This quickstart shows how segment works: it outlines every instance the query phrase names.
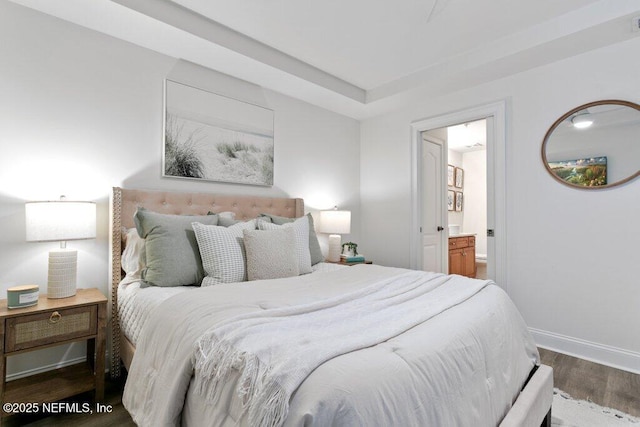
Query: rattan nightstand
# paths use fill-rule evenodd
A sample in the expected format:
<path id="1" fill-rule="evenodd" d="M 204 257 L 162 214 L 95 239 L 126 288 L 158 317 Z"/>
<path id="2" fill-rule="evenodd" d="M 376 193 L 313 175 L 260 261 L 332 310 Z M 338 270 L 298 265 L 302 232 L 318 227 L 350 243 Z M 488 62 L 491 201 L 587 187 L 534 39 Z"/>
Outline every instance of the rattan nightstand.
<path id="1" fill-rule="evenodd" d="M 104 400 L 106 314 L 107 298 L 97 289 L 78 289 L 75 296 L 67 298 L 51 299 L 41 296 L 37 305 L 25 308 L 7 309 L 7 300 L 0 300 L 0 370 L 2 377 L 0 384 L 0 400 L 4 403 L 35 403 L 52 402 L 89 391 L 94 390 L 96 403 Z M 6 357 L 58 345 L 87 340 L 87 361 L 73 365 L 12 381 L 6 383 Z M 1 409 L 0 416 L 9 415 Z"/>

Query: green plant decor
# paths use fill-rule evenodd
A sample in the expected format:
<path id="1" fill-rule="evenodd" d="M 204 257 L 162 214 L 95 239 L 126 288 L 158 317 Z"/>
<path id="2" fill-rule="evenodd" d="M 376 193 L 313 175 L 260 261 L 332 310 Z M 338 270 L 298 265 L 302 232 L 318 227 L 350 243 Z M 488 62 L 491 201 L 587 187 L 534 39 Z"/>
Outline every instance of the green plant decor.
<path id="1" fill-rule="evenodd" d="M 358 245 L 355 243 L 351 242 L 347 242 L 342 244 L 342 251 L 344 254 L 345 248 L 346 246 L 347 250 L 352 251 L 354 256 L 358 255 L 357 248 Z"/>

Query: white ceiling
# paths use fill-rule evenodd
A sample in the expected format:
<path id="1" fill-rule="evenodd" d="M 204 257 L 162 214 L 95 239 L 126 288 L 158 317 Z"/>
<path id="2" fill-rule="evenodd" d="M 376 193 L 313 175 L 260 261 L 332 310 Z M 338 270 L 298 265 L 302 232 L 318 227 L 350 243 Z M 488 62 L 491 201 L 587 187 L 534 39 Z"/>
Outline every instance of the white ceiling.
<path id="1" fill-rule="evenodd" d="M 326 1 L 294 0 L 172 0 L 183 6 L 366 90 L 383 85 L 514 33 L 592 3 L 597 0 L 482 0 L 332 0 Z M 433 6 L 438 7 L 429 17 Z"/>
<path id="2" fill-rule="evenodd" d="M 364 118 L 396 108 L 409 97 L 419 93 L 426 96 L 475 85 L 640 35 L 631 31 L 631 18 L 640 14 L 640 2 L 636 0 L 354 0 L 88 0 L 11 0 L 17 3 L 171 56 L 188 60 L 355 118 Z"/>
<path id="3" fill-rule="evenodd" d="M 486 119 L 476 121 L 448 127 L 447 130 L 447 146 L 449 150 L 463 152 L 482 150 L 486 150 Z"/>

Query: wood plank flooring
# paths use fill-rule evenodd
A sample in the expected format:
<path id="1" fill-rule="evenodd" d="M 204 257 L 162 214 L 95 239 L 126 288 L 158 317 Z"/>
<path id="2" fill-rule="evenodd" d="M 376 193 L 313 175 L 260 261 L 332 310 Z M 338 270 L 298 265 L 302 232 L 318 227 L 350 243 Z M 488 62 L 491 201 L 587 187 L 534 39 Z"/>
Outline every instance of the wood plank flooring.
<path id="1" fill-rule="evenodd" d="M 111 413 L 77 414 L 60 414 L 45 416 L 41 414 L 33 415 L 15 415 L 2 419 L 1 427 L 17 427 L 21 426 L 40 427 L 60 426 L 71 427 L 135 427 L 136 425 L 133 421 L 121 402 L 122 393 L 124 386 L 124 379 L 111 381 L 108 376 L 105 385 L 105 404 L 111 405 L 112 409 Z M 87 393 L 64 400 L 68 402 L 91 402 L 92 393 Z M 95 410 L 95 406 L 91 403 L 91 408 Z"/>
<path id="2" fill-rule="evenodd" d="M 540 348 L 541 361 L 554 368 L 554 382 L 556 387 L 561 389 L 578 399 L 590 400 L 600 405 L 614 408 L 640 418 L 640 375 L 630 373 Z M 112 405 L 112 412 L 99 414 L 67 414 L 51 415 L 46 417 L 17 415 L 2 419 L 2 426 L 9 427 L 25 426 L 40 427 L 50 426 L 87 427 L 136 426 L 121 402 L 122 392 L 124 385 L 124 380 L 114 382 L 108 380 L 106 384 L 105 397 L 105 403 Z M 91 395 L 82 395 L 68 401 L 74 402 L 87 401 Z"/>
<path id="3" fill-rule="evenodd" d="M 479 279 L 487 279 L 487 264 L 485 263 L 476 263 L 476 278 Z"/>
<path id="4" fill-rule="evenodd" d="M 640 418 L 640 375 L 635 374 L 544 349 L 540 349 L 541 362 L 554 368 L 554 386 L 568 393 L 574 398 L 591 401 L 599 405 L 616 409 Z"/>

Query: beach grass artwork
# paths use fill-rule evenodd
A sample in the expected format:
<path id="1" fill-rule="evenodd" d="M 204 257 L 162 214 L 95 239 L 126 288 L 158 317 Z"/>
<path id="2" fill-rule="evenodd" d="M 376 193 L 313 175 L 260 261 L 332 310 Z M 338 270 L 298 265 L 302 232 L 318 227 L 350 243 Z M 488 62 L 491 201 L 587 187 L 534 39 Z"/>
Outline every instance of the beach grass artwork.
<path id="1" fill-rule="evenodd" d="M 607 156 L 602 156 L 572 160 L 549 162 L 549 166 L 553 173 L 561 179 L 571 184 L 588 187 L 602 186 L 607 184 Z"/>
<path id="2" fill-rule="evenodd" d="M 268 186 L 273 185 L 274 156 L 274 113 L 269 109 L 230 98 L 169 80 L 165 81 L 165 107 L 163 161 L 163 177 L 196 179 L 210 181 Z"/>

